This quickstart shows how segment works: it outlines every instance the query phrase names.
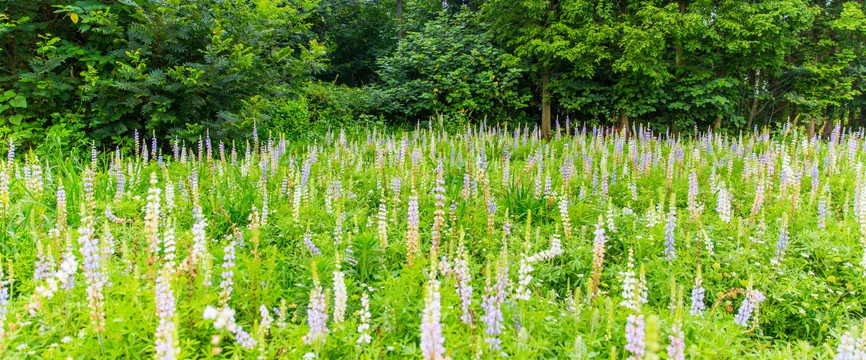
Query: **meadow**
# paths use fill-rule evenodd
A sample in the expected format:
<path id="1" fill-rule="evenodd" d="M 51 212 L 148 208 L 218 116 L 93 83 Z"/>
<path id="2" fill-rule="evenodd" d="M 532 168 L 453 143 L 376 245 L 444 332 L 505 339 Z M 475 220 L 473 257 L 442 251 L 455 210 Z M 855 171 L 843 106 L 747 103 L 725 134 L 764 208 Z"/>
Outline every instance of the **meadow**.
<path id="1" fill-rule="evenodd" d="M 244 141 L 218 142 L 205 136 L 194 144 L 136 134 L 129 147 L 69 153 L 57 148 L 38 153 L 9 146 L 7 160 L 0 165 L 0 357 L 8 359 L 156 358 L 311 359 L 865 359 L 864 290 L 866 286 L 866 144 L 862 130 L 835 129 L 827 139 L 808 138 L 804 130 L 792 126 L 731 134 L 708 132 L 685 135 L 566 126 L 554 128 L 551 140 L 542 139 L 537 129 L 479 125 L 448 133 L 431 125 L 403 133 L 372 128 L 360 133 L 329 132 L 322 139 L 300 141 L 276 135 L 254 134 Z"/>

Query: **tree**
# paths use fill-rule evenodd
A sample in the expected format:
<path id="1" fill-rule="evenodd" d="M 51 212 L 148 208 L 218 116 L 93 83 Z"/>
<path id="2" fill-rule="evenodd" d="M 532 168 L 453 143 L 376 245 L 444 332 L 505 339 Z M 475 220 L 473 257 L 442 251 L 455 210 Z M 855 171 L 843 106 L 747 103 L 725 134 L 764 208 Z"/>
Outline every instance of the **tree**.
<path id="1" fill-rule="evenodd" d="M 408 32 L 396 50 L 389 56 L 380 59 L 379 75 L 382 80 L 381 87 L 387 96 L 383 108 L 393 116 L 412 122 L 441 115 L 464 117 L 472 116 L 507 121 L 517 116 L 525 105 L 529 97 L 528 91 L 521 84 L 525 71 L 514 58 L 492 44 L 490 33 L 477 28 L 480 24 L 475 19 L 475 15 L 469 12 L 461 12 L 454 15 L 443 13 L 435 19 L 427 22 L 422 31 Z"/>
<path id="2" fill-rule="evenodd" d="M 550 136 L 551 123 L 552 81 L 557 71 L 564 71 L 576 77 L 591 77 L 595 72 L 598 61 L 609 57 L 609 51 L 605 44 L 612 32 L 607 23 L 595 24 L 592 20 L 605 17 L 604 4 L 594 4 L 590 1 L 528 0 L 492 0 L 482 7 L 485 17 L 492 25 L 498 40 L 523 61 L 530 65 L 538 75 L 537 79 L 540 83 L 542 109 L 541 120 L 541 133 L 546 138 Z"/>

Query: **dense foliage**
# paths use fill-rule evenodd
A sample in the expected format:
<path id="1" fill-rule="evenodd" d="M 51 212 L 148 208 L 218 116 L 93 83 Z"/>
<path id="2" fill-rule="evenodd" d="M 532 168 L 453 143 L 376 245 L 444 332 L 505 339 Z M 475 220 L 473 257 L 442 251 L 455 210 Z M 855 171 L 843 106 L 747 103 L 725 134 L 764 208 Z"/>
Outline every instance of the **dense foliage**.
<path id="1" fill-rule="evenodd" d="M 228 356 L 235 358 L 407 359 L 668 358 L 857 359 L 866 349 L 861 337 L 866 265 L 866 172 L 863 134 L 835 129 L 827 143 L 790 128 L 735 137 L 709 132 L 690 138 L 662 138 L 643 130 L 631 138 L 604 128 L 555 128 L 554 140 L 542 141 L 539 131 L 481 126 L 451 134 L 437 129 L 385 134 L 374 128 L 357 137 L 330 132 L 318 143 L 291 142 L 257 135 L 233 146 L 207 138 L 196 144 L 153 138 L 144 145 L 83 157 L 52 146 L 47 157 L 9 149 L 8 161 L 0 162 L 0 353 L 7 358 L 204 358 Z"/>
<path id="2" fill-rule="evenodd" d="M 257 122 L 262 129 L 319 137 L 328 128 L 357 124 L 385 123 L 407 127 L 440 115 L 451 125 L 472 121 L 539 122 L 545 135 L 557 120 L 627 127 L 636 122 L 658 131 L 692 132 L 694 127 L 739 130 L 791 122 L 826 135 L 838 122 L 851 126 L 864 126 L 866 23 L 863 1 L 779 0 L 397 0 L 389 1 L 343 0 L 172 1 L 160 0 L 7 0 L 0 2 L 0 133 L 28 146 L 53 133 L 67 142 L 119 143 L 135 130 L 191 140 L 208 130 L 214 138 L 238 139 L 248 136 Z"/>
<path id="3" fill-rule="evenodd" d="M 464 13 L 457 16 L 442 15 L 426 23 L 424 29 L 418 32 L 409 32 L 392 55 L 380 59 L 380 76 L 386 97 L 382 109 L 401 119 L 437 118 L 441 115 L 468 117 L 475 115 L 487 116 L 490 121 L 505 122 L 521 119 L 530 96 L 525 84 L 519 84 L 525 72 L 517 60 L 492 45 L 490 36 L 469 27 L 472 22 L 470 14 Z"/>
<path id="4" fill-rule="evenodd" d="M 276 87 L 288 84 L 299 88 L 308 75 L 320 70 L 324 48 L 309 33 L 309 20 L 315 3 L 302 1 L 289 4 L 270 1 L 152 1 L 148 0 L 114 1 L 89 0 L 67 1 L 6 1 L 0 10 L 3 57 L 0 85 L 12 97 L 2 119 L 4 135 L 23 143 L 35 143 L 44 139 L 45 133 L 72 131 L 76 137 L 83 131 L 92 139 L 116 143 L 135 129 L 193 140 L 206 129 L 218 137 L 237 137 L 250 132 L 255 118 L 241 115 L 257 97 L 286 96 Z"/>

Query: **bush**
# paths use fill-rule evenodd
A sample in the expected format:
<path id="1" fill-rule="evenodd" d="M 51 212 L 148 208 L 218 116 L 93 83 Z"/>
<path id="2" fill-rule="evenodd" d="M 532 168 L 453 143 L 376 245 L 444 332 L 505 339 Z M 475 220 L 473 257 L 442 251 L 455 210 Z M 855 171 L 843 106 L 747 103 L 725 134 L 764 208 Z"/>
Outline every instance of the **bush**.
<path id="1" fill-rule="evenodd" d="M 412 122 L 442 115 L 463 114 L 478 118 L 486 117 L 495 121 L 517 117 L 526 106 L 530 96 L 529 89 L 522 85 L 526 69 L 514 58 L 493 45 L 489 33 L 472 28 L 481 26 L 471 13 L 463 12 L 455 15 L 442 14 L 437 18 L 428 22 L 421 32 L 409 32 L 393 54 L 379 61 L 382 87 L 386 100 L 383 104 L 383 109 L 397 118 Z"/>
<path id="2" fill-rule="evenodd" d="M 304 0 L 288 3 L 276 1 L 220 1 L 202 0 L 180 1 L 135 0 L 121 2 L 100 0 L 58 1 L 34 0 L 0 5 L 0 33 L 6 40 L 4 57 L 9 60 L 0 64 L 0 86 L 13 102 L 0 98 L 0 126 L 17 133 L 22 142 L 31 141 L 41 129 L 64 124 L 51 115 L 61 110 L 84 115 L 88 120 L 80 130 L 99 142 L 111 142 L 137 128 L 164 138 L 178 136 L 193 142 L 206 129 L 214 137 L 237 137 L 250 134 L 252 122 L 243 112 L 259 95 L 269 99 L 269 91 L 287 83 L 302 84 L 313 73 L 320 70 L 324 47 L 312 39 L 308 18 L 315 4 Z"/>

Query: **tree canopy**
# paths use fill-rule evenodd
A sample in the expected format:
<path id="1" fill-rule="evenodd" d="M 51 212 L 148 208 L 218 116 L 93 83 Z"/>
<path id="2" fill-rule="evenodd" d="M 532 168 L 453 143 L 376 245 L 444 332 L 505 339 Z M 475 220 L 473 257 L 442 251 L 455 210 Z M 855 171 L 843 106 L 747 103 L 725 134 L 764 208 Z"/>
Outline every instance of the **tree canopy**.
<path id="1" fill-rule="evenodd" d="M 75 141 L 117 142 L 134 130 L 193 139 L 206 130 L 216 137 L 235 137 L 251 132 L 256 123 L 296 132 L 354 123 L 383 122 L 401 126 L 444 116 L 455 123 L 482 121 L 538 123 L 546 131 L 556 119 L 627 127 L 634 121 L 661 130 L 685 131 L 708 126 L 733 130 L 790 121 L 818 130 L 822 124 L 842 122 L 856 127 L 864 123 L 864 43 L 866 24 L 863 1 L 755 0 L 396 0 L 392 1 L 346 0 L 169 1 L 163 0 L 6 0 L 0 4 L 0 136 L 12 136 L 22 143 L 34 142 L 50 133 Z"/>

